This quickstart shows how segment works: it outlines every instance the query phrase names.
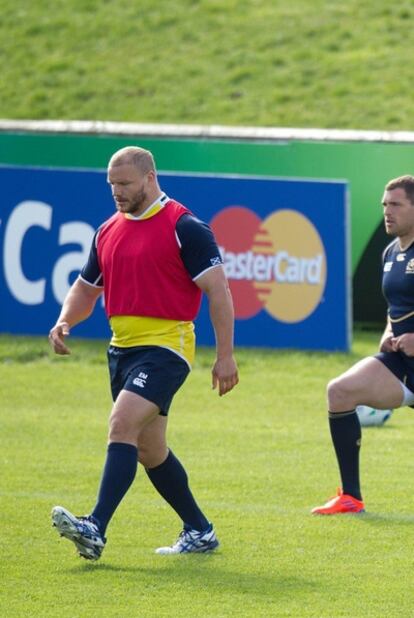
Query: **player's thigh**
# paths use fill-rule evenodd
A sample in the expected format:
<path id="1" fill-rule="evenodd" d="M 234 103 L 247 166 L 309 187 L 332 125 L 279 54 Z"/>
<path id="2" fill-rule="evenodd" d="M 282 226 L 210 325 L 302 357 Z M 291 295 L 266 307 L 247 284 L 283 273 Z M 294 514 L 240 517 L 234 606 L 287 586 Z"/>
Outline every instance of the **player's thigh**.
<path id="1" fill-rule="evenodd" d="M 117 433 L 132 432 L 138 435 L 143 430 L 146 425 L 159 415 L 159 407 L 154 403 L 135 393 L 125 390 L 121 390 L 114 404 L 110 418 L 110 433 Z"/>
<path id="2" fill-rule="evenodd" d="M 166 438 L 166 433 L 168 420 L 167 416 L 158 415 L 141 430 L 138 439 L 138 448 L 139 460 L 142 465 L 147 468 L 153 468 L 164 462 L 168 454 L 168 450 Z"/>
<path id="3" fill-rule="evenodd" d="M 380 408 L 393 408 L 398 407 L 402 404 L 403 398 L 403 392 L 401 384 L 398 378 L 380 361 L 372 356 L 361 360 L 337 378 L 331 381 L 328 387 L 328 398 L 329 402 L 336 398 L 348 398 L 350 405 L 357 405 L 362 404 Z"/>

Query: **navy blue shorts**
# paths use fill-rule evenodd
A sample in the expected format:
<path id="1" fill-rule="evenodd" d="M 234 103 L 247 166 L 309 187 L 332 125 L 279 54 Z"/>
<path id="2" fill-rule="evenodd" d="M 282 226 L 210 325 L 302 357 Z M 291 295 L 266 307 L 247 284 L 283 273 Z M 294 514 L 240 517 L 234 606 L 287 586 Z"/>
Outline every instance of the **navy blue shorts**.
<path id="1" fill-rule="evenodd" d="M 408 389 L 414 392 L 414 357 L 409 357 L 402 353 L 397 351 L 398 352 L 380 352 L 374 356 L 383 363 L 402 383 L 406 385 Z"/>
<path id="2" fill-rule="evenodd" d="M 154 346 L 140 346 L 125 348 L 110 346 L 107 352 L 112 394 L 114 402 L 122 389 L 126 389 L 141 396 L 159 407 L 161 415 L 167 416 L 173 397 L 184 382 L 189 372 L 189 367 L 186 362 L 173 352 L 165 348 Z"/>

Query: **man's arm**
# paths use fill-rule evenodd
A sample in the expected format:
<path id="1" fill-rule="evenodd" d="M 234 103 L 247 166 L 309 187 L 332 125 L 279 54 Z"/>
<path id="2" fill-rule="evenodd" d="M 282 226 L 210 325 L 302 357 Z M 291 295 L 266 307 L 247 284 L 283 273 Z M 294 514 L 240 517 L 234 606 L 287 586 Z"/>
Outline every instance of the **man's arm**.
<path id="1" fill-rule="evenodd" d="M 234 313 L 231 295 L 222 266 L 218 266 L 209 270 L 196 279 L 195 282 L 208 298 L 209 304 L 210 318 L 215 332 L 216 344 L 216 359 L 212 371 L 212 388 L 219 386 L 219 396 L 223 395 L 230 391 L 239 382 L 237 365 L 233 355 Z"/>
<path id="2" fill-rule="evenodd" d="M 97 300 L 101 294 L 103 289 L 88 284 L 78 278 L 71 287 L 64 301 L 58 320 L 49 333 L 49 341 L 56 354 L 62 354 L 60 355 L 70 354 L 70 350 L 66 346 L 64 342 L 65 336 L 69 335 L 71 327 L 86 319 L 93 311 Z"/>
<path id="3" fill-rule="evenodd" d="M 379 350 L 382 352 L 393 352 L 393 343 L 392 345 L 393 333 L 391 323 L 388 317 L 387 319 L 387 323 L 384 331 L 380 341 Z"/>

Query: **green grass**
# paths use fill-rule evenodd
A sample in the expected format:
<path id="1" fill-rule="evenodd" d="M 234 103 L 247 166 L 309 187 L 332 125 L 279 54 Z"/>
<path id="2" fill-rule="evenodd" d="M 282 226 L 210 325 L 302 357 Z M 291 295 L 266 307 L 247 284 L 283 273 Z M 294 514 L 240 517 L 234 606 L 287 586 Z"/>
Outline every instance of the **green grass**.
<path id="1" fill-rule="evenodd" d="M 413 80 L 411 35 L 414 6 L 409 0 L 393 3 L 383 0 L 329 2 L 325 0 L 254 0 L 171 0 L 131 2 L 127 0 L 56 0 L 51 4 L 45 0 L 1 0 L 0 47 L 2 70 L 0 81 L 0 118 L 75 119 L 239 125 L 405 130 L 412 128 L 412 100 L 408 86 Z"/>
<path id="2" fill-rule="evenodd" d="M 290 616 L 296 618 L 376 617 L 409 617 L 413 616 L 412 551 L 414 536 L 414 503 L 412 495 L 414 426 L 410 409 L 398 410 L 384 428 L 363 430 L 362 479 L 368 514 L 359 517 L 313 518 L 308 510 L 330 496 L 338 485 L 338 475 L 328 433 L 324 399 L 326 382 L 359 358 L 376 350 L 377 333 L 358 333 L 350 355 L 277 351 L 238 351 L 241 381 L 236 391 L 221 399 L 210 389 L 211 349 L 199 350 L 195 369 L 175 399 L 170 418 L 170 445 L 186 465 L 197 500 L 215 524 L 222 548 L 214 555 L 164 557 L 153 554 L 154 547 L 173 541 L 181 526 L 176 516 L 157 496 L 142 470 L 111 523 L 108 543 L 100 563 L 92 564 L 79 560 L 71 544 L 59 538 L 50 525 L 49 515 L 52 505 L 61 504 L 80 514 L 93 506 L 105 453 L 107 415 L 111 407 L 103 342 L 71 341 L 73 354 L 68 358 L 53 357 L 45 339 L 0 336 L 0 382 L 1 404 L 0 454 L 1 483 L 0 496 L 0 615 L 10 618 L 83 617 L 249 617 Z"/>

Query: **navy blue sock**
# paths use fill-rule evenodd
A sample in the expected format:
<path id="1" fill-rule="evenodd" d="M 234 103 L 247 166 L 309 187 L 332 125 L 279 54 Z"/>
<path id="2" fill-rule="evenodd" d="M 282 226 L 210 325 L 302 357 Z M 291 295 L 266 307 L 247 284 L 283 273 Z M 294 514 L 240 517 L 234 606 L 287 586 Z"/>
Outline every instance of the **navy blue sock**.
<path id="1" fill-rule="evenodd" d="M 146 470 L 148 476 L 155 488 L 160 494 L 170 505 L 184 522 L 185 527 L 201 531 L 208 529 L 209 522 L 199 508 L 190 490 L 187 475 L 181 463 L 170 450 L 168 455 L 165 461 L 157 467 Z"/>
<path id="2" fill-rule="evenodd" d="M 338 413 L 333 413 L 329 412 L 329 422 L 331 434 L 337 458 L 340 471 L 343 492 L 356 498 L 362 500 L 360 488 L 359 469 L 359 455 L 361 443 L 361 428 L 358 416 L 355 410 L 351 410 Z"/>
<path id="3" fill-rule="evenodd" d="M 134 446 L 129 444 L 113 442 L 108 445 L 107 455 L 100 486 L 97 502 L 91 514 L 95 521 L 96 520 L 101 533 L 104 534 L 107 526 L 116 509 L 131 485 L 135 477 L 137 468 L 138 458 L 138 449 Z"/>

